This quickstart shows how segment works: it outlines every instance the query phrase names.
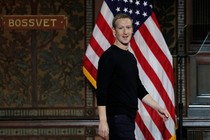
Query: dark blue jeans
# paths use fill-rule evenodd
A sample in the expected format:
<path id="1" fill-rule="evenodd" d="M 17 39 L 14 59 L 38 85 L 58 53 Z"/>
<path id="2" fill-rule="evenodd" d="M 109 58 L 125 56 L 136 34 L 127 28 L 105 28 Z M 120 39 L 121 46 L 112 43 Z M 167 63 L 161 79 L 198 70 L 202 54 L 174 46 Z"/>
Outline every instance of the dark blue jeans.
<path id="1" fill-rule="evenodd" d="M 108 116 L 109 133 L 109 140 L 135 140 L 135 136 L 134 132 L 135 128 L 135 120 L 131 118 L 126 115 L 115 115 L 113 116 Z"/>

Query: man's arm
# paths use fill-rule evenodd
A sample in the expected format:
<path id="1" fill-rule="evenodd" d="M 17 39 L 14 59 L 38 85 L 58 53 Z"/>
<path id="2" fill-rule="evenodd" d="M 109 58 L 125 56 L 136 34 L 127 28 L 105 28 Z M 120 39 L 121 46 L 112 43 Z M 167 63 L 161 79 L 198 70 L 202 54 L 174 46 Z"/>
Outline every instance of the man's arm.
<path id="1" fill-rule="evenodd" d="M 143 97 L 142 101 L 146 104 L 150 106 L 152 108 L 157 111 L 159 115 L 163 118 L 164 121 L 166 121 L 170 116 L 169 112 L 165 109 L 164 109 L 152 98 L 150 94 L 148 94 L 144 97 Z"/>
<path id="2" fill-rule="evenodd" d="M 99 118 L 99 128 L 98 133 L 101 137 L 106 138 L 107 138 L 109 133 L 109 129 L 107 121 L 106 112 L 106 106 L 98 106 Z"/>

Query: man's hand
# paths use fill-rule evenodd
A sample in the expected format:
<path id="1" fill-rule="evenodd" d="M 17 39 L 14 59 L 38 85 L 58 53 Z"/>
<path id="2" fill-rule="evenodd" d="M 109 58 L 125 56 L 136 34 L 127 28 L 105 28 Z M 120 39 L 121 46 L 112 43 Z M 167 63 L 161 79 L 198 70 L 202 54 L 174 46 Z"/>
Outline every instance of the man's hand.
<path id="1" fill-rule="evenodd" d="M 169 117 L 170 119 L 170 114 L 169 113 L 166 109 L 160 108 L 161 109 L 157 109 L 159 110 L 157 111 L 159 115 L 160 115 L 163 120 L 163 121 L 167 121 L 168 119 Z"/>
<path id="2" fill-rule="evenodd" d="M 98 133 L 100 137 L 101 136 L 103 139 L 108 140 L 109 133 L 109 129 L 107 121 L 102 121 L 102 119 L 99 123 Z"/>
<path id="3" fill-rule="evenodd" d="M 151 94 L 148 94 L 141 100 L 152 108 L 156 110 L 161 117 L 162 117 L 164 121 L 169 120 L 167 119 L 171 117 L 168 111 L 167 110 L 162 108 L 150 95 Z"/>

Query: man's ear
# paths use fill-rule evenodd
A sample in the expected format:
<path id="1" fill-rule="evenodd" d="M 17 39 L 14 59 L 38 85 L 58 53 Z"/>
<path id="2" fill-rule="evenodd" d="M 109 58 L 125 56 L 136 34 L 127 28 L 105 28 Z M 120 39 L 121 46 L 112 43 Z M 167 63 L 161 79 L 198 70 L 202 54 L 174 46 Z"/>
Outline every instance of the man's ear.
<path id="1" fill-rule="evenodd" d="M 114 37 L 116 37 L 116 33 L 114 28 L 112 26 L 112 30 Z"/>

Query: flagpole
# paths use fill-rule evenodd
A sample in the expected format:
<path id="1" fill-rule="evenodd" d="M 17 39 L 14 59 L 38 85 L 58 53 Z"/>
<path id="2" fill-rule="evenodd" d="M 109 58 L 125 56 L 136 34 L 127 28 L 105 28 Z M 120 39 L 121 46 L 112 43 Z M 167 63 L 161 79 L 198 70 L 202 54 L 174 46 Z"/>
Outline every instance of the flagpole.
<path id="1" fill-rule="evenodd" d="M 183 125 L 183 105 L 182 98 L 183 86 L 182 88 L 183 84 L 182 86 L 183 82 L 182 75 L 182 71 L 183 67 L 182 66 L 183 62 L 183 58 L 187 57 L 185 56 L 187 55 L 178 55 L 178 63 L 180 66 L 180 74 L 179 72 L 180 80 L 180 92 L 179 96 L 180 94 L 179 99 L 179 140 L 182 140 L 183 139 L 182 135 L 183 136 L 182 132 L 183 133 L 182 129 Z"/>
<path id="2" fill-rule="evenodd" d="M 179 134 L 178 132 L 179 136 L 179 140 L 183 140 L 183 103 L 182 99 L 183 87 L 183 82 L 182 75 L 183 77 L 182 71 L 183 67 L 182 64 L 183 66 L 183 61 L 186 56 L 187 58 L 187 54 L 179 54 L 177 55 L 171 55 L 174 57 L 178 59 L 178 64 L 180 65 L 179 70 L 179 78 L 180 76 L 179 82 L 180 86 L 179 84 L 179 101 L 178 103 L 179 115 L 178 128 L 179 132 L 178 130 Z"/>

